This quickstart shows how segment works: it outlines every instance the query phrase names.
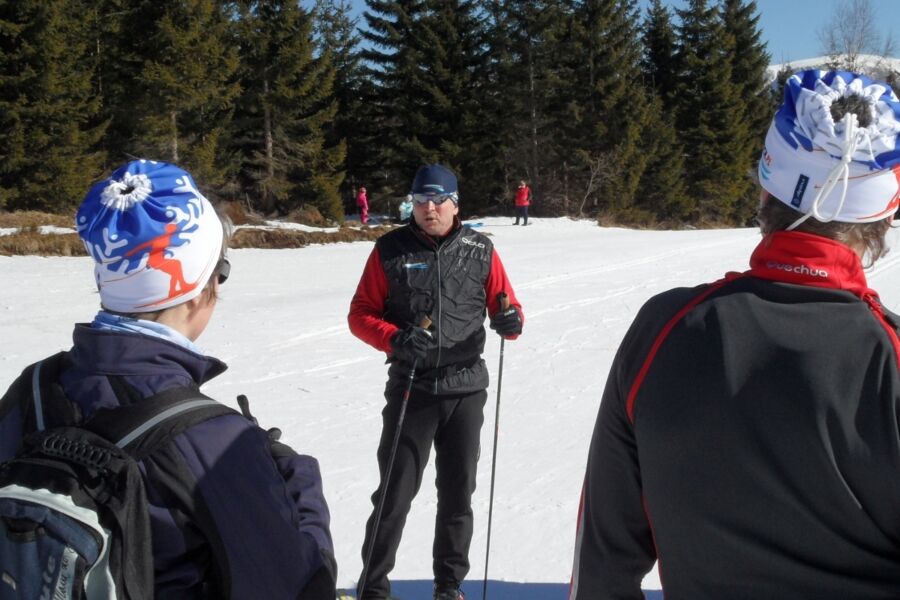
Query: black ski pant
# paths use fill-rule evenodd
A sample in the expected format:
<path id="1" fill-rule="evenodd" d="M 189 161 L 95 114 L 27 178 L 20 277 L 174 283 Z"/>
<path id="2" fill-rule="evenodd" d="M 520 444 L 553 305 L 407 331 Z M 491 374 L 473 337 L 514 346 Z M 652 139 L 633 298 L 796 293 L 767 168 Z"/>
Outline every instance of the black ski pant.
<path id="1" fill-rule="evenodd" d="M 432 396 L 413 389 L 407 408 L 367 577 L 364 600 L 388 598 L 390 590 L 388 575 L 395 565 L 395 559 L 410 506 L 420 487 L 432 444 L 435 448 L 436 462 L 437 511 L 433 547 L 433 571 L 436 583 L 453 587 L 461 583 L 469 570 L 468 552 L 473 532 L 473 516 L 471 498 L 476 486 L 476 468 L 480 447 L 480 433 L 487 394 L 485 390 L 456 395 Z M 382 412 L 383 428 L 377 454 L 381 481 L 385 475 L 402 402 L 403 386 L 389 382 L 385 395 L 387 402 Z M 367 522 L 362 554 L 364 561 L 370 542 L 375 515 L 374 510 Z M 373 506 L 377 507 L 381 485 L 372 496 Z"/>
<path id="2" fill-rule="evenodd" d="M 523 225 L 527 225 L 528 217 L 528 206 L 516 206 L 516 219 L 515 224 L 518 225 L 520 218 L 523 220 Z"/>

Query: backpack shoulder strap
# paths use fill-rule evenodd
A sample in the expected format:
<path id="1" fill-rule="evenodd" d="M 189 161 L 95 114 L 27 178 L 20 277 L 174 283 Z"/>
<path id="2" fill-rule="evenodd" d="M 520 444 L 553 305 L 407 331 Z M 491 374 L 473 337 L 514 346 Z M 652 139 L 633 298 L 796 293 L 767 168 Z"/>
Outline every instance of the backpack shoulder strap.
<path id="1" fill-rule="evenodd" d="M 196 387 L 175 387 L 132 404 L 111 409 L 99 409 L 81 426 L 108 440 L 138 459 L 150 453 L 156 446 L 196 424 L 218 416 L 240 413 L 201 393 Z"/>
<path id="2" fill-rule="evenodd" d="M 0 420 L 15 408 L 19 407 L 22 423 L 22 431 L 26 433 L 62 426 L 69 426 L 78 422 L 81 416 L 78 407 L 69 401 L 58 381 L 60 373 L 68 363 L 68 352 L 61 352 L 28 366 L 14 382 L 0 401 Z"/>

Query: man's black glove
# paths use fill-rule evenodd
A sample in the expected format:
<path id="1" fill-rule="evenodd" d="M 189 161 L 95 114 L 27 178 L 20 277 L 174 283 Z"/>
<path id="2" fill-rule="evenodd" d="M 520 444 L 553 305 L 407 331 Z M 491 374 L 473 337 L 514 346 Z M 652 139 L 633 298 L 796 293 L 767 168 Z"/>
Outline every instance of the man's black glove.
<path id="1" fill-rule="evenodd" d="M 409 325 L 404 329 L 397 332 L 391 340 L 392 354 L 399 359 L 409 363 L 412 363 L 425 357 L 430 346 L 432 337 L 432 333 L 421 327 L 413 325 Z"/>
<path id="2" fill-rule="evenodd" d="M 520 334 L 522 331 L 522 321 L 518 310 L 511 305 L 508 309 L 497 311 L 490 319 L 490 327 L 500 335 L 506 337 Z"/>

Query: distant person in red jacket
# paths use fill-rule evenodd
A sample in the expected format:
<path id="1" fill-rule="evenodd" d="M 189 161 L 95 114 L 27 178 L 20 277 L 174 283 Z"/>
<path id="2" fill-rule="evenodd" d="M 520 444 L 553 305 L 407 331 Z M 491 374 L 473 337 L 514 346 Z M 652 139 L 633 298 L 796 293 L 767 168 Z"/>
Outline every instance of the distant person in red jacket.
<path id="1" fill-rule="evenodd" d="M 523 221 L 523 226 L 528 224 L 528 209 L 531 199 L 531 190 L 525 181 L 520 181 L 515 197 L 516 217 L 514 225 L 519 225 L 520 217 Z"/>
<path id="2" fill-rule="evenodd" d="M 360 215 L 360 220 L 363 225 L 366 225 L 368 221 L 368 204 L 366 188 L 364 187 L 360 187 L 356 198 L 356 202 Z"/>

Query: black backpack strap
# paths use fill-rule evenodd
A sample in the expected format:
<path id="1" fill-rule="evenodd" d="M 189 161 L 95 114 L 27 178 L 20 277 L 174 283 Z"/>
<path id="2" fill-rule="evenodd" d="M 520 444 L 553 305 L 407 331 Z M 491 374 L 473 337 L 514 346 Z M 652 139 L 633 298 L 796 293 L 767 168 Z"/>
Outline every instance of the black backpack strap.
<path id="1" fill-rule="evenodd" d="M 22 421 L 22 431 L 26 434 L 56 427 L 75 425 L 81 417 L 79 408 L 69 401 L 58 381 L 60 373 L 66 368 L 69 359 L 67 352 L 60 352 L 26 368 L 14 382 L 0 401 L 0 420 L 16 407 L 19 407 Z"/>
<path id="2" fill-rule="evenodd" d="M 151 452 L 156 446 L 196 424 L 224 414 L 240 414 L 234 410 L 204 395 L 195 387 L 175 387 L 127 406 L 99 409 L 82 426 L 126 450 L 138 460 Z"/>

